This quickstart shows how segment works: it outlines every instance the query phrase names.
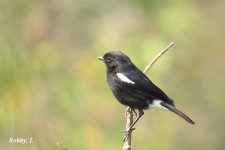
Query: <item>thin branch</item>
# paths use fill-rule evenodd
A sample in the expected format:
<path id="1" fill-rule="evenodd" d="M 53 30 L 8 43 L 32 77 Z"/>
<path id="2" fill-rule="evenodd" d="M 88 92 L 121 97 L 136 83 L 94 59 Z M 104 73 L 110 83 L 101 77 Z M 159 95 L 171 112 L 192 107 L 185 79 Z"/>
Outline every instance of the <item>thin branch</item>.
<path id="1" fill-rule="evenodd" d="M 143 72 L 145 74 L 146 74 L 157 60 L 167 51 L 172 47 L 175 45 L 172 41 L 168 46 L 159 53 L 158 52 L 158 56 L 157 54 L 156 56 L 146 67 Z"/>
<path id="2" fill-rule="evenodd" d="M 170 44 L 159 53 L 156 56 L 146 67 L 143 72 L 145 74 L 146 74 L 157 60 L 167 51 L 175 45 L 172 41 Z M 136 113 L 132 111 L 135 111 L 129 107 L 127 107 L 125 114 L 127 120 L 126 123 L 126 132 L 132 124 L 133 122 L 133 113 Z M 124 142 L 123 150 L 131 150 L 131 140 L 132 130 L 128 135 Z"/>
<path id="3" fill-rule="evenodd" d="M 131 108 L 129 107 L 127 107 L 125 114 L 125 115 L 127 119 L 126 125 L 126 129 L 127 129 L 132 125 L 133 121 L 133 113 Z M 129 132 L 127 137 L 124 142 L 123 150 L 131 150 L 131 133 L 133 132 Z"/>

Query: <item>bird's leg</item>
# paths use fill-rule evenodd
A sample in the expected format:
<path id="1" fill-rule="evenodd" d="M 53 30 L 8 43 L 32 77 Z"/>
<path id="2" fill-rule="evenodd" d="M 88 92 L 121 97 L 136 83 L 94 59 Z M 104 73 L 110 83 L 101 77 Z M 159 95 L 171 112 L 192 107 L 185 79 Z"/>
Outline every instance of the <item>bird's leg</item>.
<path id="1" fill-rule="evenodd" d="M 135 109 L 132 109 L 132 113 L 134 114 L 134 118 L 137 118 L 138 116 L 137 111 L 136 113 Z"/>
<path id="2" fill-rule="evenodd" d="M 133 130 L 134 130 L 133 127 L 138 121 L 142 116 L 143 114 L 144 116 L 144 111 L 139 109 L 138 111 L 138 115 L 136 119 L 133 123 L 125 132 L 124 139 L 123 138 L 124 142 L 130 132 Z"/>

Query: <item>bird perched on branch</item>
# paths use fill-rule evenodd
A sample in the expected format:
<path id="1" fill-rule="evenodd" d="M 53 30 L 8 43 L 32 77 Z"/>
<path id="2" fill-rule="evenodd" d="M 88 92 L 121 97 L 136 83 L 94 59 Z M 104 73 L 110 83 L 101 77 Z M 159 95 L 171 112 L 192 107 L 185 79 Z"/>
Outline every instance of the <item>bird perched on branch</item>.
<path id="1" fill-rule="evenodd" d="M 134 65 L 128 56 L 123 53 L 119 51 L 114 51 L 106 53 L 103 57 L 97 57 L 105 63 L 107 71 L 107 81 L 113 93 L 116 98 L 120 103 L 133 109 L 138 109 L 138 116 L 134 122 L 127 131 L 128 133 L 144 113 L 143 109 L 144 110 L 154 108 L 158 108 L 171 111 L 178 115 L 191 124 L 195 124 L 189 117 L 175 107 L 173 100 L 170 98 L 158 87 L 141 71 Z"/>

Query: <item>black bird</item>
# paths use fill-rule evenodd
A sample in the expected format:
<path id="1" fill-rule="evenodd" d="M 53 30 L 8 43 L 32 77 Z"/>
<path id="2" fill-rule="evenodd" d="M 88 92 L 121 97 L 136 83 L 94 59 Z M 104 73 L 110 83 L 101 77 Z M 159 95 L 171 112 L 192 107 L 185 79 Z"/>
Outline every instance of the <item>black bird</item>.
<path id="1" fill-rule="evenodd" d="M 138 109 L 138 116 L 127 132 L 131 130 L 134 125 L 144 113 L 143 110 L 151 108 L 159 108 L 172 111 L 178 115 L 191 124 L 195 124 L 189 117 L 175 107 L 173 100 L 170 98 L 158 87 L 141 71 L 134 65 L 128 56 L 123 53 L 119 51 L 114 51 L 106 53 L 103 57 L 98 57 L 98 59 L 104 61 L 107 69 L 107 81 L 113 93 L 116 98 L 120 103 L 133 109 Z"/>

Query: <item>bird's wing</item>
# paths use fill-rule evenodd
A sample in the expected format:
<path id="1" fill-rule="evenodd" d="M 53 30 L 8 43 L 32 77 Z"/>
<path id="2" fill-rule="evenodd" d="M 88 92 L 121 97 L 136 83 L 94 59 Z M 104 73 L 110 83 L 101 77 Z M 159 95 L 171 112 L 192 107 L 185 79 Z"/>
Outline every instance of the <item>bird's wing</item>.
<path id="1" fill-rule="evenodd" d="M 152 100 L 154 99 L 158 99 L 167 102 L 172 103 L 172 99 L 171 101 L 166 94 L 158 87 L 145 76 L 140 70 L 136 69 L 134 70 L 129 72 L 121 73 L 117 73 L 115 78 L 114 79 L 115 83 L 121 88 L 126 89 L 124 90 L 134 91 L 132 92 L 137 93 L 141 94 Z"/>

